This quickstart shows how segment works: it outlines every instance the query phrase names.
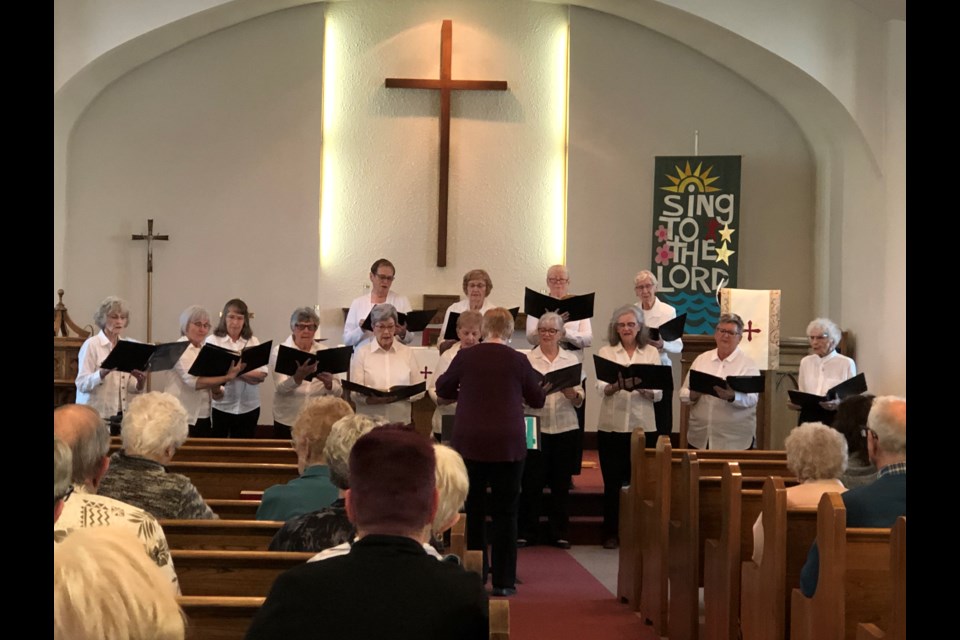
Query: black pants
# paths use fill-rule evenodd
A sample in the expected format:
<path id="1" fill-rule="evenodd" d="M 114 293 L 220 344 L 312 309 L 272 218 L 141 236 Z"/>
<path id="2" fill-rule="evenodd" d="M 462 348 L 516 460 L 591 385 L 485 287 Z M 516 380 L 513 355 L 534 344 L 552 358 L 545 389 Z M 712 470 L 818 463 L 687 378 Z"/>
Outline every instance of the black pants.
<path id="1" fill-rule="evenodd" d="M 538 540 L 539 522 L 542 511 L 543 488 L 549 485 L 551 493 L 551 506 L 548 513 L 549 528 L 548 541 L 553 542 L 567 537 L 569 519 L 568 502 L 571 475 L 575 465 L 575 457 L 578 451 L 579 430 L 575 430 L 557 434 L 541 434 L 541 451 L 529 451 L 524 467 L 519 507 L 519 536 L 532 543 Z"/>
<path id="2" fill-rule="evenodd" d="M 256 429 L 260 413 L 259 407 L 251 411 L 243 414 L 233 414 L 221 411 L 215 408 L 212 409 L 212 417 L 213 427 L 215 431 L 226 434 L 226 437 L 233 438 L 254 438 L 256 434 Z"/>
<path id="3" fill-rule="evenodd" d="M 580 407 L 575 408 L 578 422 L 578 439 L 576 445 L 576 460 L 574 468 L 572 470 L 572 475 L 580 475 L 582 469 L 583 447 L 583 441 L 585 430 L 585 411 L 586 399 L 585 397 Z"/>
<path id="4" fill-rule="evenodd" d="M 274 432 L 273 437 L 276 439 L 290 439 L 292 436 L 292 431 L 291 426 L 280 423 L 274 420 Z"/>
<path id="5" fill-rule="evenodd" d="M 603 510 L 603 536 L 606 538 L 618 536 L 619 526 L 619 499 L 620 489 L 630 481 L 630 445 L 631 433 L 607 432 L 599 431 L 597 435 L 599 459 L 604 485 Z"/>
<path id="6" fill-rule="evenodd" d="M 212 423 L 211 418 L 206 418 L 198 419 L 195 424 L 189 425 L 188 432 L 188 437 L 201 438 L 211 438 L 226 437 L 226 432 L 222 433 L 215 428 Z"/>
<path id="7" fill-rule="evenodd" d="M 672 415 L 672 390 L 668 393 L 664 392 L 662 400 L 654 403 L 654 411 L 657 435 L 664 435 L 671 436 L 673 424 Z"/>
<path id="8" fill-rule="evenodd" d="M 468 550 L 483 550 L 484 582 L 486 581 L 488 565 L 492 574 L 492 587 L 497 588 L 515 588 L 517 551 L 518 506 L 524 461 L 508 462 L 484 462 L 465 460 L 470 486 L 466 502 Z M 491 515 L 491 553 L 487 555 L 486 514 Z M 487 501 L 487 490 L 489 485 L 491 492 Z"/>

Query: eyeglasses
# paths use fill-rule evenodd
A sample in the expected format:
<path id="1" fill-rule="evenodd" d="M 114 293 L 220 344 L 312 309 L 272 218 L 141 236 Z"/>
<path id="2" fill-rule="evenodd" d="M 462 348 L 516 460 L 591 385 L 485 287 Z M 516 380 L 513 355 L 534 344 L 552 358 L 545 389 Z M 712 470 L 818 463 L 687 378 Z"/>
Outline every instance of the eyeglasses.
<path id="1" fill-rule="evenodd" d="M 734 330 L 730 330 L 717 328 L 715 331 L 716 333 L 734 337 L 740 335 L 740 332 Z"/>
<path id="2" fill-rule="evenodd" d="M 391 282 L 395 280 L 395 275 L 388 275 L 376 273 L 377 274 L 373 274 L 378 280 L 386 282 Z"/>
<path id="3" fill-rule="evenodd" d="M 823 334 L 821 335 L 810 335 L 809 334 L 808 339 L 812 342 L 819 340 L 829 340 L 829 336 L 827 334 Z"/>
<path id="4" fill-rule="evenodd" d="M 635 286 L 635 290 L 650 290 L 654 289 L 654 285 L 650 284 L 636 284 Z"/>
<path id="5" fill-rule="evenodd" d="M 313 332 L 317 330 L 317 324 L 297 323 L 294 326 L 295 330 L 300 331 L 306 331 Z"/>
<path id="6" fill-rule="evenodd" d="M 374 325 L 375 329 L 383 331 L 392 331 L 396 329 L 396 323 L 386 324 L 378 323 Z"/>
<path id="7" fill-rule="evenodd" d="M 876 432 L 871 429 L 867 428 L 863 428 L 860 432 L 862 437 L 866 440 L 868 438 L 868 434 L 873 434 L 874 438 L 878 438 Z"/>
<path id="8" fill-rule="evenodd" d="M 626 323 L 616 323 L 615 326 L 618 329 L 622 329 L 627 328 L 634 329 L 639 325 L 635 322 L 628 322 Z"/>
<path id="9" fill-rule="evenodd" d="M 72 485 L 67 488 L 65 492 L 59 495 L 54 495 L 54 503 L 61 500 L 66 501 L 73 492 L 75 487 Z"/>
<path id="10" fill-rule="evenodd" d="M 553 335 L 557 334 L 559 330 L 555 328 L 538 328 L 538 333 L 542 334 Z"/>
<path id="11" fill-rule="evenodd" d="M 195 321 L 191 323 L 189 323 L 193 326 L 204 329 L 210 329 L 212 325 L 208 322 Z"/>
<path id="12" fill-rule="evenodd" d="M 548 278 L 547 281 L 550 284 L 560 284 L 569 282 L 569 278 L 558 278 L 554 277 L 552 278 Z"/>

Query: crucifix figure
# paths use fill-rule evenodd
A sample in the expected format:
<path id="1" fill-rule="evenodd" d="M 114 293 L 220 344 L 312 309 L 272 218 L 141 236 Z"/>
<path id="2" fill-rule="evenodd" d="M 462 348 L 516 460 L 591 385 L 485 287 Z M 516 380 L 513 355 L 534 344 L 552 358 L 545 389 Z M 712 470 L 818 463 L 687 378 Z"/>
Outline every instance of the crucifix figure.
<path id="1" fill-rule="evenodd" d="M 452 20 L 442 21 L 441 38 L 440 79 L 430 79 L 386 78 L 385 83 L 386 88 L 401 88 L 439 90 L 441 103 L 439 124 L 440 132 L 438 221 L 438 243 L 437 266 L 446 266 L 448 198 L 449 184 L 450 112 L 451 90 L 469 90 L 504 91 L 508 88 L 507 81 L 485 80 L 452 80 L 451 75 L 452 47 Z"/>
<path id="2" fill-rule="evenodd" d="M 159 241 L 165 241 L 169 240 L 169 235 L 153 235 L 153 219 L 148 219 L 148 231 L 146 235 L 140 234 L 132 234 L 132 240 L 147 240 L 147 323 L 146 340 L 148 343 L 152 342 L 152 296 L 153 248 L 152 243 L 154 240 Z"/>

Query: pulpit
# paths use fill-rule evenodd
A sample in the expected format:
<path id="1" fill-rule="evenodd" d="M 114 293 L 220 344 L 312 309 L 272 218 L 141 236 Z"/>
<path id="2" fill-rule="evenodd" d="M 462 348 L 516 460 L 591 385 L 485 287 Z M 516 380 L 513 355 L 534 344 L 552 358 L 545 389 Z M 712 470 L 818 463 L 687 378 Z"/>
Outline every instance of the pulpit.
<path id="1" fill-rule="evenodd" d="M 67 308 L 63 303 L 64 289 L 58 289 L 58 302 L 55 307 L 53 328 L 54 334 L 54 408 L 65 404 L 74 403 L 76 396 L 75 380 L 78 372 L 78 356 L 81 345 L 94 332 L 90 325 L 82 328 L 73 322 L 69 315 Z M 70 335 L 71 330 L 76 335 Z"/>

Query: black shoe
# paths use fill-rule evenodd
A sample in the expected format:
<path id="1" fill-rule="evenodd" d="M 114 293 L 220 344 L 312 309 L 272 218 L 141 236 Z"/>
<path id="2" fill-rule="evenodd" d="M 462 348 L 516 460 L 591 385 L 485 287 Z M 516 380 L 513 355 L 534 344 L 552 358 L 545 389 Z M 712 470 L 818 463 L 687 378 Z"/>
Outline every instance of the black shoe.
<path id="1" fill-rule="evenodd" d="M 553 546 L 562 549 L 570 549 L 571 545 L 569 541 L 565 539 L 559 538 L 553 542 Z"/>
<path id="2" fill-rule="evenodd" d="M 617 537 L 613 536 L 605 539 L 602 545 L 604 549 L 617 549 L 619 545 L 619 541 Z"/>
<path id="3" fill-rule="evenodd" d="M 516 542 L 517 549 L 518 548 L 523 548 L 528 546 L 528 540 L 524 538 L 518 538 Z"/>
<path id="4" fill-rule="evenodd" d="M 499 597 L 506 597 L 511 596 L 516 594 L 517 592 L 516 588 L 508 587 L 494 587 L 492 590 L 492 595 Z"/>

